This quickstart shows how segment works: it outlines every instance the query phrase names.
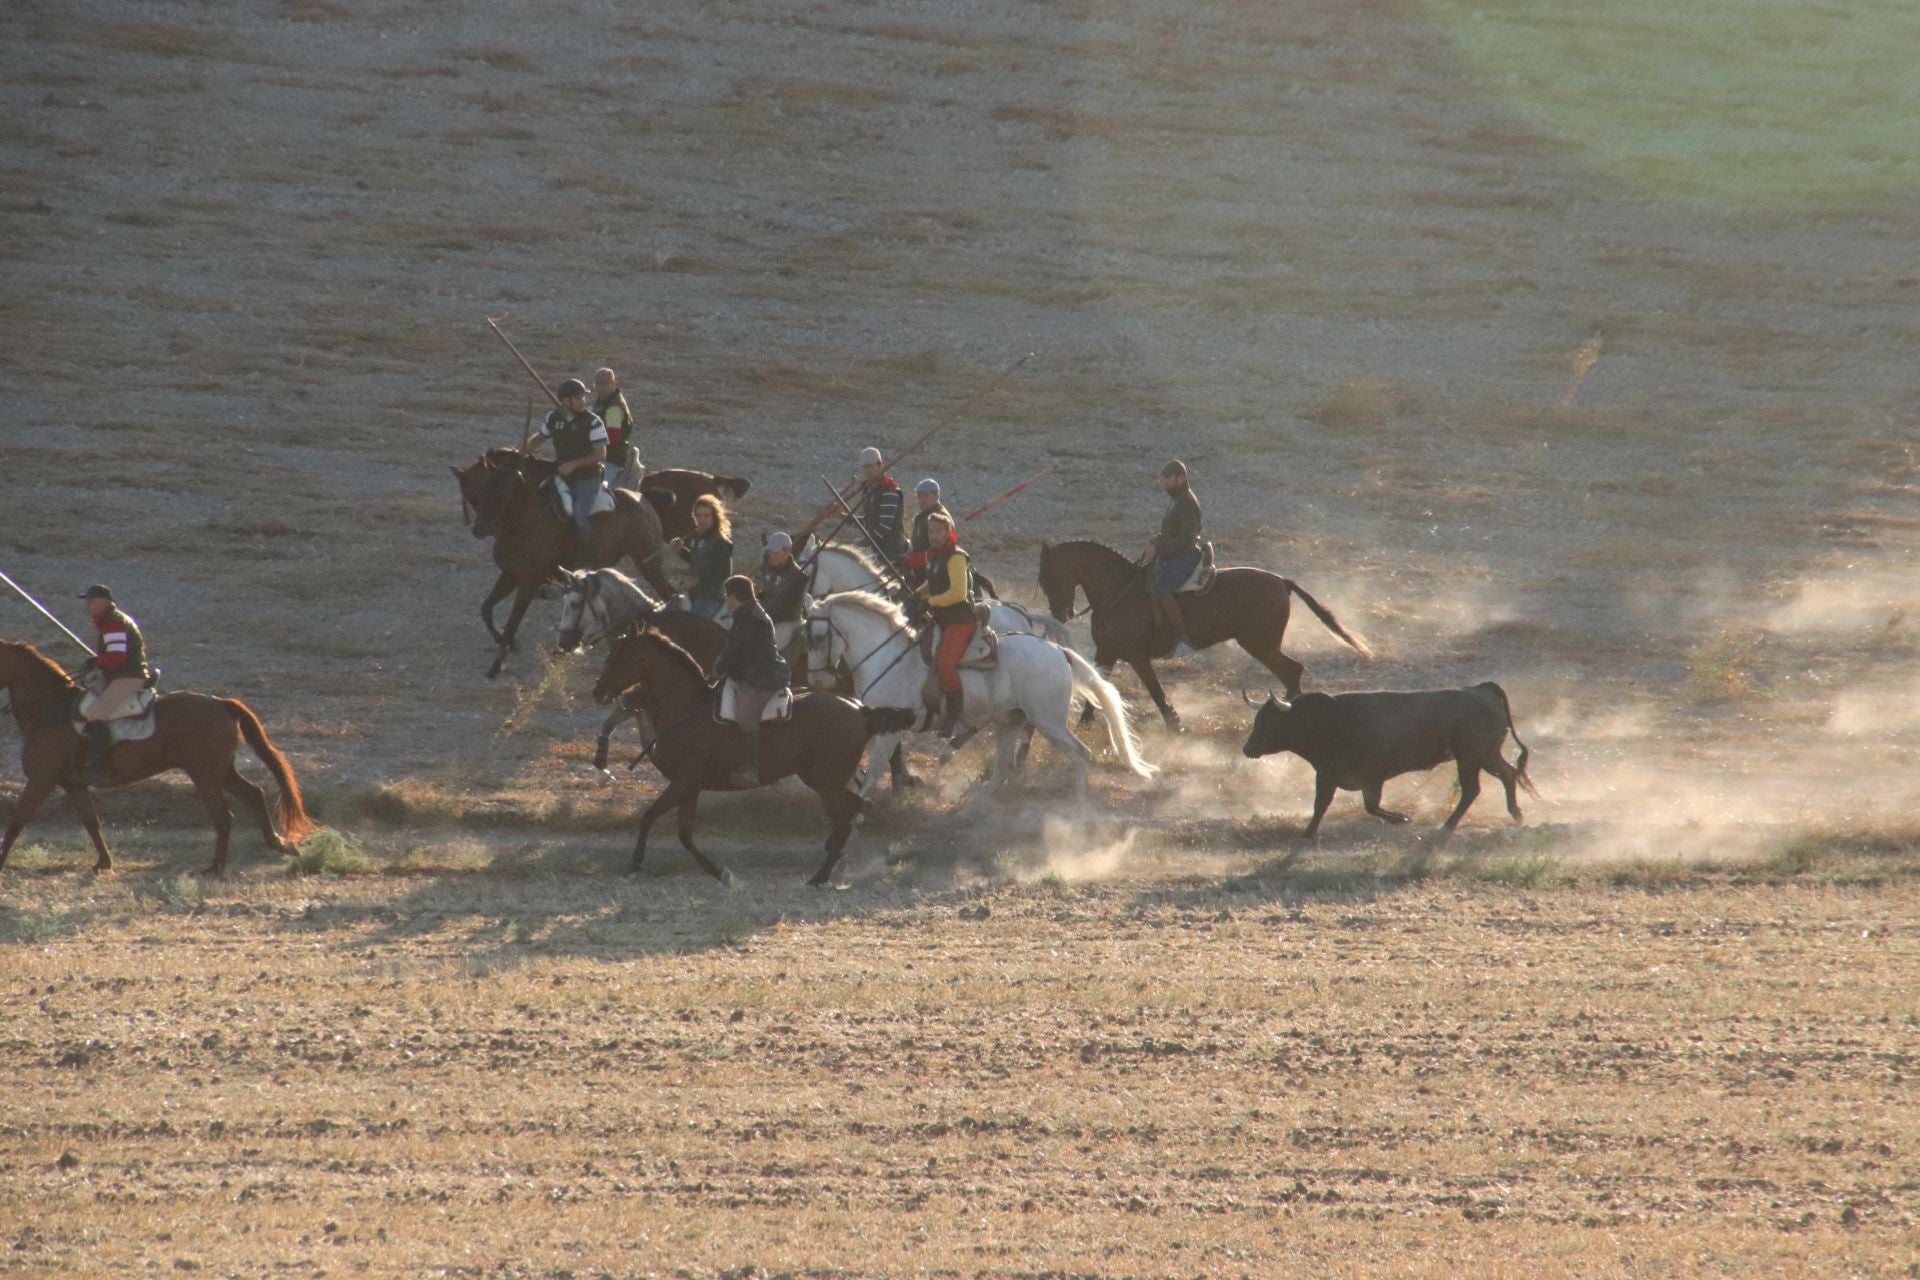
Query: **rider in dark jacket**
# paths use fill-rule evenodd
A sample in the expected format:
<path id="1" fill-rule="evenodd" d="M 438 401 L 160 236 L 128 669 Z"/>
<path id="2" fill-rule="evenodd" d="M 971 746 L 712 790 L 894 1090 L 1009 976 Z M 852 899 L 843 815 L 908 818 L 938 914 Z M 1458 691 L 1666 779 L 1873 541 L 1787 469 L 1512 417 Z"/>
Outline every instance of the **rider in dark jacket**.
<path id="1" fill-rule="evenodd" d="M 772 621 L 758 602 L 752 580 L 742 574 L 728 578 L 724 585 L 726 605 L 733 622 L 726 644 L 713 665 L 714 676 L 733 682 L 735 717 L 739 733 L 731 785 L 746 787 L 760 787 L 758 736 L 762 715 L 769 700 L 787 686 L 791 670 L 776 648 Z"/>
<path id="2" fill-rule="evenodd" d="M 1176 647 L 1187 642 L 1184 621 L 1174 594 L 1192 575 L 1202 559 L 1201 539 L 1202 519 L 1200 506 L 1190 487 L 1187 469 L 1182 461 L 1170 461 L 1161 471 L 1160 486 L 1172 498 L 1157 535 L 1146 553 L 1146 562 L 1152 566 L 1151 596 L 1157 621 L 1171 630 Z"/>

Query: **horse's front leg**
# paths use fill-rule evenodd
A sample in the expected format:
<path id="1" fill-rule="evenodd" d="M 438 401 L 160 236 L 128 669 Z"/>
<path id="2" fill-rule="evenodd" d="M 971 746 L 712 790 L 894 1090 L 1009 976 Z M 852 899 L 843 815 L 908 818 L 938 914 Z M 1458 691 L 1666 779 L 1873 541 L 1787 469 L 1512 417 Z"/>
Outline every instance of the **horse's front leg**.
<path id="1" fill-rule="evenodd" d="M 1140 678 L 1146 690 L 1162 716 L 1165 727 L 1171 732 L 1184 732 L 1180 718 L 1167 699 L 1152 665 L 1151 657 L 1129 659 L 1129 664 Z"/>
<path id="2" fill-rule="evenodd" d="M 1093 663 L 1103 678 L 1111 682 L 1113 670 L 1117 660 L 1115 656 L 1099 649 L 1097 645 Z M 1089 697 L 1084 700 L 1079 722 L 1083 727 L 1094 724 L 1098 714 L 1096 700 Z"/>
<path id="3" fill-rule="evenodd" d="M 508 653 L 512 650 L 517 632 L 531 603 L 537 594 L 540 583 L 521 585 L 517 590 L 504 633 L 500 636 L 495 658 L 487 673 L 488 678 L 496 678 L 503 667 Z"/>
<path id="4" fill-rule="evenodd" d="M 607 783 L 613 781 L 613 776 L 607 768 L 612 733 L 622 724 L 635 716 L 635 712 L 617 703 L 615 708 L 604 720 L 597 738 L 593 767 Z"/>
<path id="5" fill-rule="evenodd" d="M 480 608 L 481 615 L 490 637 L 497 645 L 504 643 L 504 639 L 496 627 L 493 618 L 495 609 L 498 603 L 513 592 L 513 578 L 504 571 L 499 574 L 493 587 L 482 602 Z"/>
<path id="6" fill-rule="evenodd" d="M 0 869 L 4 868 L 8 856 L 20 833 L 35 814 L 52 790 L 53 783 L 29 778 L 16 803 L 13 816 L 0 843 Z"/>
<path id="7" fill-rule="evenodd" d="M 671 782 L 642 814 L 632 859 L 630 871 L 636 874 L 640 871 L 644 859 L 647 839 L 652 826 L 663 813 L 678 806 L 686 791 L 680 784 Z"/>
<path id="8" fill-rule="evenodd" d="M 87 786 L 77 783 L 63 785 L 63 789 L 89 836 L 97 852 L 97 858 L 94 871 L 104 871 L 112 868 L 112 856 L 104 838 L 97 811 Z M 0 863 L 4 862 L 4 851 L 0 849 Z"/>

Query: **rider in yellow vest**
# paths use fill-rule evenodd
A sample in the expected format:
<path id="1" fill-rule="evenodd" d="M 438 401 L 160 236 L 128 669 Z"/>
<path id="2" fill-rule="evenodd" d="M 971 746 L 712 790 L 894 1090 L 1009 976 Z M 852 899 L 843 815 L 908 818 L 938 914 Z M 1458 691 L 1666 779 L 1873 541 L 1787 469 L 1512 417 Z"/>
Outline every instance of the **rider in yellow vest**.
<path id="1" fill-rule="evenodd" d="M 968 556 L 960 548 L 950 518 L 940 513 L 931 513 L 927 522 L 929 553 L 925 580 L 918 588 L 940 630 L 935 666 L 944 698 L 943 716 L 937 732 L 943 737 L 953 738 L 964 717 L 964 690 L 958 667 L 976 630 L 970 591 L 971 579 Z"/>

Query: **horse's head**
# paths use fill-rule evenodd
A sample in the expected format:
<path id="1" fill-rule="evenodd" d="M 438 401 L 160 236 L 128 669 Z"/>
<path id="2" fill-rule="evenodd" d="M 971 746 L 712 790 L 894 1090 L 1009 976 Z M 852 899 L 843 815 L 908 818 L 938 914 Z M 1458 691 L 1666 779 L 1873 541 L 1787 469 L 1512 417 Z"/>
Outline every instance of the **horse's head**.
<path id="1" fill-rule="evenodd" d="M 844 640 L 833 626 L 831 605 L 816 602 L 805 614 L 807 686 L 816 691 L 829 691 L 835 687 L 837 679 L 836 668 L 841 662 L 849 660 Z"/>
<path id="2" fill-rule="evenodd" d="M 59 664 L 48 658 L 31 644 L 0 640 L 0 688 L 16 699 L 31 699 L 49 694 L 66 692 L 72 685 L 72 679 Z"/>
<path id="3" fill-rule="evenodd" d="M 585 623 L 598 599 L 600 583 L 599 575 L 579 570 L 565 573 L 557 640 L 559 652 L 573 653 L 583 646 Z"/>
<path id="4" fill-rule="evenodd" d="M 463 520 L 476 538 L 488 538 L 498 534 L 501 518 L 511 500 L 526 456 L 516 449 L 492 448 L 466 468 L 451 468 L 461 491 Z"/>
<path id="5" fill-rule="evenodd" d="M 592 691 L 593 700 L 606 706 L 627 689 L 646 680 L 651 665 L 648 648 L 644 643 L 646 632 L 642 624 L 635 624 L 611 643 L 599 677 Z"/>
<path id="6" fill-rule="evenodd" d="M 1043 543 L 1040 552 L 1039 583 L 1046 597 L 1049 610 L 1056 619 L 1065 622 L 1071 619 L 1080 582 L 1077 574 L 1073 571 L 1061 549 Z"/>

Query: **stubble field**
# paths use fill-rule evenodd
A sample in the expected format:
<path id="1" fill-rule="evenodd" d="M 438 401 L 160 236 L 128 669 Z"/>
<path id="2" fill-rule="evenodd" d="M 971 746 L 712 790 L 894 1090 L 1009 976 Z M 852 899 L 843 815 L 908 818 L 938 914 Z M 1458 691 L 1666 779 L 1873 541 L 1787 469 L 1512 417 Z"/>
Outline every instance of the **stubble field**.
<path id="1" fill-rule="evenodd" d="M 144 623 L 168 681 L 253 702 L 333 828 L 294 874 L 241 833 L 227 881 L 197 879 L 207 842 L 186 788 L 156 782 L 101 798 L 121 869 L 96 879 L 69 810 L 50 804 L 0 882 L 0 1272 L 27 1275 L 1910 1275 L 1917 1267 L 1915 763 L 1915 220 L 1908 12 L 1535 4 L 833 6 L 361 3 L 21 3 L 0 18 L 0 563 L 78 622 L 72 591 L 109 580 Z M 1219 650 L 1165 668 L 1191 735 L 1147 734 L 1151 783 L 1098 767 L 1092 814 L 1072 814 L 1051 752 L 981 821 L 945 816 L 985 758 L 917 759 L 933 785 L 877 811 L 832 893 L 800 888 L 824 833 L 797 790 L 706 805 L 706 843 L 743 878 L 731 894 L 697 877 L 668 838 L 639 878 L 620 875 L 650 772 L 591 780 L 592 659 L 548 660 L 553 605 L 538 605 L 499 683 L 474 608 L 491 575 L 445 469 L 518 434 L 528 389 L 480 322 L 498 314 L 551 379 L 616 365 L 644 421 L 647 460 L 750 475 L 739 543 L 803 520 L 863 444 L 901 445 L 1028 350 L 1036 355 L 913 463 L 965 510 L 1047 466 L 1048 480 L 965 530 L 985 569 L 1027 602 L 1041 540 L 1092 535 L 1134 553 L 1158 517 L 1160 462 L 1189 461 L 1223 560 L 1286 571 L 1376 643 L 1372 665 L 1297 621 L 1309 688 L 1505 684 L 1544 795 L 1515 830 L 1487 796 L 1449 847 L 1371 825 L 1344 796 L 1314 850 L 1294 844 L 1312 789 L 1301 765 L 1240 759 L 1248 660 Z M 1449 771 L 1390 785 L 1387 802 L 1434 823 L 1449 803 Z M 22 605 L 0 605 L 0 634 L 58 647 Z"/>

